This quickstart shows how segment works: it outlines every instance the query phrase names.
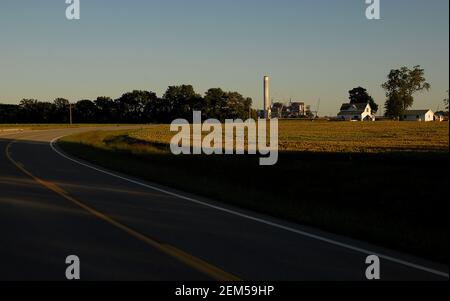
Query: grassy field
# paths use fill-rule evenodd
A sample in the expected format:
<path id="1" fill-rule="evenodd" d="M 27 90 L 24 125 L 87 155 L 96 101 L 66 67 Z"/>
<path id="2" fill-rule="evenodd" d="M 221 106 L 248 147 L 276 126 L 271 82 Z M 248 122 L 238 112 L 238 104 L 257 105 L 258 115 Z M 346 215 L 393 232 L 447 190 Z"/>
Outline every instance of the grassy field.
<path id="1" fill-rule="evenodd" d="M 411 123 L 387 122 L 365 123 L 281 121 L 280 126 L 280 141 L 281 151 L 278 164 L 270 167 L 260 167 L 257 156 L 172 156 L 168 150 L 168 143 L 172 136 L 167 125 L 154 125 L 144 129 L 128 131 L 91 132 L 64 138 L 59 144 L 66 152 L 108 168 L 224 202 L 301 223 L 448 263 L 448 244 L 447 201 L 449 176 L 446 167 L 448 163 L 448 123 Z"/>
<path id="2" fill-rule="evenodd" d="M 449 140 L 449 127 L 448 123 L 391 122 L 362 123 L 346 122 L 322 122 L 300 121 L 281 121 L 279 131 L 279 143 L 281 151 L 292 152 L 364 152 L 374 153 L 398 151 L 441 151 L 448 152 Z M 130 137 L 156 144 L 168 144 L 173 135 L 169 130 L 169 125 L 157 125 L 130 133 Z"/>

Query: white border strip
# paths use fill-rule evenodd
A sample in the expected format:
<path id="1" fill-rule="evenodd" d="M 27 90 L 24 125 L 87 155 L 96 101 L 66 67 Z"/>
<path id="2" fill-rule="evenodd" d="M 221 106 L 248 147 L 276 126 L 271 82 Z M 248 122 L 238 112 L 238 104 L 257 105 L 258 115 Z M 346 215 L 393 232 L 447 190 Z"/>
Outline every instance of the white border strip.
<path id="1" fill-rule="evenodd" d="M 50 143 L 51 148 L 59 155 L 66 159 L 91 169 L 128 182 L 178 198 L 197 204 L 201 205 L 237 216 L 277 228 L 281 229 L 320 241 L 368 255 L 375 255 L 385 260 L 405 266 L 433 274 L 442 277 L 449 278 L 449 274 L 441 271 L 416 264 L 393 257 L 350 245 L 303 231 L 258 218 L 214 205 L 191 198 L 153 186 L 134 180 L 110 172 L 79 161 L 73 158 L 72 158 L 58 150 L 55 146 L 55 142 L 65 136 L 54 138 Z"/>

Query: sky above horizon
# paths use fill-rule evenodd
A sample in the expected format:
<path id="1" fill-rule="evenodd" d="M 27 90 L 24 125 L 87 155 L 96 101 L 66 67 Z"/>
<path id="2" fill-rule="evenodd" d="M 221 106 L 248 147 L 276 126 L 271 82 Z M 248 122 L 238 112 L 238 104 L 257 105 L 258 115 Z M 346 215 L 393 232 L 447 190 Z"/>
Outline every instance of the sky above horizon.
<path id="1" fill-rule="evenodd" d="M 169 85 L 192 84 L 198 93 L 204 93 L 208 88 L 219 87 L 228 91 L 237 91 L 245 96 L 252 97 L 256 108 L 262 108 L 262 80 L 264 75 L 271 76 L 271 97 L 278 101 L 303 101 L 315 108 L 321 98 L 320 115 L 335 115 L 342 103 L 348 100 L 348 90 L 358 86 L 364 86 L 381 106 L 385 100 L 385 93 L 381 86 L 391 69 L 421 64 L 432 87 L 430 92 L 417 94 L 414 108 L 443 109 L 443 101 L 449 88 L 449 0 L 381 0 L 381 20 L 367 20 L 365 16 L 366 0 L 226 0 L 81 0 L 81 21 L 67 21 L 65 15 L 65 0 L 0 0 L 0 103 L 18 103 L 23 97 L 50 101 L 60 96 L 71 100 L 92 99 L 103 95 L 117 98 L 124 92 L 136 89 L 155 91 L 160 97 Z"/>

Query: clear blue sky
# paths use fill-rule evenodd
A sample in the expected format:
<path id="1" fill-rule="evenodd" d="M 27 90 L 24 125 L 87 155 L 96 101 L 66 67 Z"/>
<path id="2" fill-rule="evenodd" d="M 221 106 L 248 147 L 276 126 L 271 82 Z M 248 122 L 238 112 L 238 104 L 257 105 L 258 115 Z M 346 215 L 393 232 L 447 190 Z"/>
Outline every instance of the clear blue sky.
<path id="1" fill-rule="evenodd" d="M 415 107 L 436 109 L 445 97 L 449 80 L 449 0 L 381 0 L 382 21 L 367 21 L 364 13 L 366 5 L 364 0 L 94 0 L 81 0 L 81 20 L 73 22 L 65 20 L 65 0 L 0 0 L 0 102 L 17 103 L 23 98 L 37 98 L 41 100 L 52 100 L 60 95 L 73 101 L 103 95 L 118 97 L 122 92 L 134 89 L 152 90 L 161 95 L 168 86 L 185 83 L 192 84 L 200 94 L 210 87 L 221 87 L 226 90 L 235 90 L 253 98 L 256 107 L 262 107 L 262 77 L 266 74 L 271 76 L 272 97 L 278 100 L 302 100 L 315 107 L 319 97 L 322 101 L 321 115 L 336 113 L 341 103 L 347 99 L 347 91 L 358 85 L 366 87 L 380 105 L 384 102 L 384 92 L 380 87 L 390 69 L 419 64 L 426 69 L 426 75 L 433 88 L 431 92 L 417 96 Z"/>

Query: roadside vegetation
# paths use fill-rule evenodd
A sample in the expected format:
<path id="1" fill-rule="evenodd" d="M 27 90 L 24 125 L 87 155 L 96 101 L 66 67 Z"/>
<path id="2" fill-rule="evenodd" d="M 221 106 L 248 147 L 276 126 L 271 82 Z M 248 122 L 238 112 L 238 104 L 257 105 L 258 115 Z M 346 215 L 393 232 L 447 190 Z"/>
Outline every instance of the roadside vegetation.
<path id="1" fill-rule="evenodd" d="M 69 154 L 113 170 L 234 205 L 382 245 L 443 262 L 448 262 L 447 196 L 448 192 L 448 123 L 384 122 L 367 123 L 280 121 L 280 157 L 277 166 L 260 167 L 257 156 L 173 156 L 169 150 L 169 142 L 174 133 L 169 133 L 169 125 L 153 125 L 142 129 L 123 131 L 99 131 L 80 134 L 63 138 L 58 145 Z"/>
<path id="2" fill-rule="evenodd" d="M 71 125 L 67 124 L 0 124 L 0 132 L 4 131 L 13 130 L 46 130 L 53 129 L 76 128 L 89 127 L 108 126 L 126 126 L 123 124 L 118 125 L 114 124 L 75 124 Z"/>

